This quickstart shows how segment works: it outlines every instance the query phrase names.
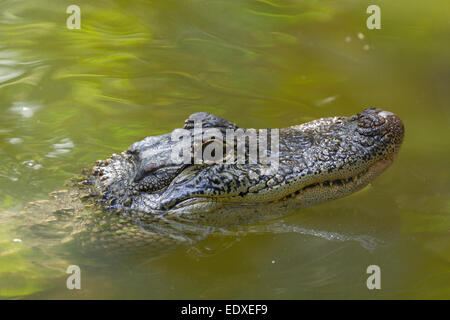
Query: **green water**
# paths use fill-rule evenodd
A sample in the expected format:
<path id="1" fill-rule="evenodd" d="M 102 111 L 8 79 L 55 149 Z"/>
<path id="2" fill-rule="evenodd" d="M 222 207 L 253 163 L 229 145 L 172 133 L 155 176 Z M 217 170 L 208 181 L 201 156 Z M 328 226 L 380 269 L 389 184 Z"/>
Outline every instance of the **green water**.
<path id="1" fill-rule="evenodd" d="M 76 1 L 81 8 L 81 30 L 66 29 L 66 9 L 73 1 L 1 0 L 0 5 L 0 275 L 0 297 L 67 298 L 370 298 L 450 298 L 450 176 L 449 172 L 450 68 L 450 6 L 448 1 L 373 1 L 381 7 L 381 30 L 367 30 L 366 1 L 224 0 Z M 180 126 L 188 115 L 197 111 L 211 112 L 227 118 L 243 127 L 285 127 L 325 116 L 354 114 L 369 106 L 377 106 L 399 114 L 406 127 L 405 143 L 395 164 L 368 188 L 350 197 L 300 211 L 280 220 L 245 229 L 237 236 L 211 236 L 191 250 L 182 249 L 139 264 L 119 258 L 107 266 L 94 266 L 79 260 L 59 260 L 51 255 L 43 257 L 24 242 L 14 242 L 14 229 L 21 219 L 12 218 L 28 201 L 46 199 L 48 192 L 63 188 L 64 182 L 98 159 L 104 159 L 146 136 L 164 133 Z M 78 264 L 82 270 L 82 290 L 66 290 L 66 264 Z M 381 269 L 381 290 L 368 290 L 366 267 L 377 264 Z"/>

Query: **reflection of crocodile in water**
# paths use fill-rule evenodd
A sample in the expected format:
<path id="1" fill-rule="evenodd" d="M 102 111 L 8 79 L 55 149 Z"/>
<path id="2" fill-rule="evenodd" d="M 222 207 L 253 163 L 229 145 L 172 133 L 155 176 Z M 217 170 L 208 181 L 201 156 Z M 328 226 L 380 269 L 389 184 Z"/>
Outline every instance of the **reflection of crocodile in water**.
<path id="1" fill-rule="evenodd" d="M 112 251 L 134 247 L 143 247 L 147 250 L 181 242 L 191 242 L 202 238 L 214 229 L 255 221 L 285 214 L 298 208 L 345 196 L 363 188 L 390 165 L 398 152 L 403 139 L 404 129 L 401 120 L 392 113 L 371 107 L 354 116 L 325 118 L 279 130 L 279 168 L 271 174 L 261 174 L 262 164 L 237 163 L 193 164 L 176 164 L 171 159 L 171 152 L 176 142 L 172 141 L 170 134 L 149 137 L 132 145 L 128 150 L 103 161 L 98 161 L 95 167 L 75 186 L 51 194 L 52 200 L 37 201 L 28 205 L 22 219 L 29 219 L 25 231 L 54 238 L 55 242 L 75 245 L 79 248 L 107 248 Z M 225 119 L 206 113 L 195 113 L 185 121 L 184 129 L 193 131 L 195 121 L 200 119 L 204 128 L 216 128 L 222 132 L 239 127 Z"/>

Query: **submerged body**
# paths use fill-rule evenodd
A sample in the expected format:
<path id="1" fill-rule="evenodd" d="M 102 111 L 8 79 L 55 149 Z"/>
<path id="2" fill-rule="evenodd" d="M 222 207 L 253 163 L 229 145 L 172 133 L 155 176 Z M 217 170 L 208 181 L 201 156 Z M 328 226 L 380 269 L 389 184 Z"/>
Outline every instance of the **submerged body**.
<path id="1" fill-rule="evenodd" d="M 267 165 L 259 163 L 178 163 L 173 160 L 172 153 L 176 143 L 171 134 L 149 137 L 135 143 L 126 151 L 99 162 L 77 187 L 53 194 L 53 200 L 33 203 L 40 215 L 34 215 L 33 223 L 55 232 L 64 225 L 65 231 L 59 229 L 61 242 L 87 248 L 107 248 L 114 252 L 114 248 L 140 247 L 149 248 L 195 242 L 216 229 L 287 214 L 297 208 L 343 197 L 363 188 L 390 165 L 397 154 L 403 140 L 404 130 L 401 120 L 392 113 L 371 107 L 354 116 L 325 118 L 279 130 L 279 149 L 276 155 L 279 164 L 277 170 L 268 173 L 263 170 Z M 187 119 L 183 128 L 194 135 L 194 123 L 200 120 L 203 129 L 214 128 L 221 132 L 231 129 L 239 129 L 236 125 L 222 118 L 206 113 L 195 113 Z"/>

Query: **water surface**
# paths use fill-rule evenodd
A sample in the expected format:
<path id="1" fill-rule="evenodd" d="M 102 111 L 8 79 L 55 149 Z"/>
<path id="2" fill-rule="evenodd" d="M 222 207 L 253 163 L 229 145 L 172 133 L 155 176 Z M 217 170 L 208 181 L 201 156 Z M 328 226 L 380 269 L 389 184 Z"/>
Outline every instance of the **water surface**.
<path id="1" fill-rule="evenodd" d="M 81 30 L 66 29 L 66 9 L 72 1 L 4 0 L 0 2 L 0 205 L 0 297 L 65 298 L 407 298 L 450 298 L 450 179 L 448 165 L 450 154 L 449 130 L 450 110 L 450 34 L 448 1 L 374 1 L 382 10 L 382 30 L 368 30 L 366 26 L 366 3 L 360 1 L 214 0 L 127 1 L 121 0 L 77 1 L 82 13 Z M 125 149 L 132 143 L 149 135 L 162 134 L 182 125 L 189 114 L 199 111 L 215 113 L 245 127 L 265 128 L 289 126 L 321 117 L 354 114 L 369 106 L 377 106 L 399 114 L 406 127 L 405 143 L 395 164 L 366 189 L 350 197 L 299 211 L 285 218 L 237 230 L 234 234 L 212 236 L 189 250 L 181 249 L 138 265 L 131 260 L 119 259 L 107 266 L 96 266 L 84 261 L 68 261 L 82 267 L 82 291 L 66 290 L 64 272 L 56 257 L 41 255 L 15 239 L 14 228 L 18 221 L 12 218 L 29 201 L 47 198 L 47 193 L 64 187 L 64 182 L 95 162 Z M 366 286 L 366 267 L 376 264 L 382 270 L 382 290 L 369 291 Z"/>

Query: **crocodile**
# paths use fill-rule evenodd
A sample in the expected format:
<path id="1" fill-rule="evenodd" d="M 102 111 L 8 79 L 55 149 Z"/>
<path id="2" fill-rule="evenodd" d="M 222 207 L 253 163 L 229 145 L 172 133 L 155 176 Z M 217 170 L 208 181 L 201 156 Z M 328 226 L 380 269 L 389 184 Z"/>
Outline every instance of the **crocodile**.
<path id="1" fill-rule="evenodd" d="M 93 168 L 84 172 L 78 180 L 66 189 L 50 194 L 52 199 L 30 203 L 21 215 L 22 219 L 29 219 L 21 231 L 41 237 L 49 236 L 56 243 L 92 250 L 105 249 L 111 253 L 138 248 L 149 250 L 176 246 L 182 243 L 193 244 L 218 229 L 286 215 L 300 208 L 343 197 L 362 189 L 393 163 L 403 141 L 404 127 L 399 117 L 393 113 L 376 108 L 368 108 L 355 115 L 324 118 L 278 130 L 278 151 L 272 155 L 277 156 L 278 164 L 276 170 L 262 172 L 268 164 L 251 161 L 179 162 L 172 156 L 178 142 L 173 139 L 173 134 L 181 129 L 194 137 L 196 123 L 201 123 L 201 129 L 215 129 L 221 133 L 240 129 L 237 125 L 221 117 L 205 112 L 193 113 L 185 122 L 183 127 L 166 134 L 148 137 L 131 145 L 128 150 L 104 160 L 98 160 Z M 196 142 L 204 149 L 211 141 L 201 140 Z M 225 144 L 224 140 L 214 139 L 214 143 Z M 250 148 L 247 144 L 243 151 L 248 153 Z"/>

